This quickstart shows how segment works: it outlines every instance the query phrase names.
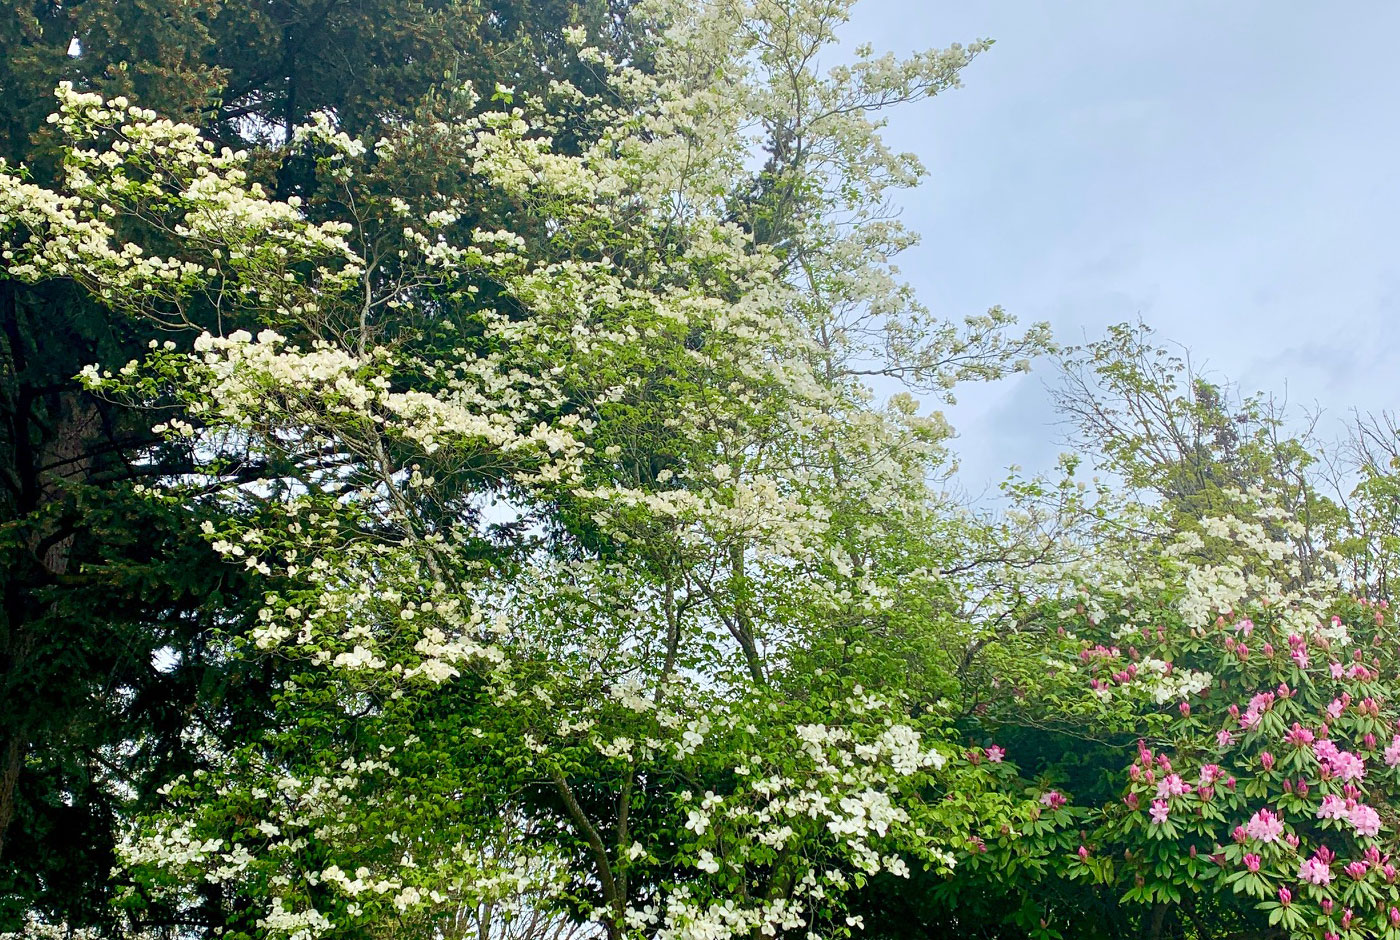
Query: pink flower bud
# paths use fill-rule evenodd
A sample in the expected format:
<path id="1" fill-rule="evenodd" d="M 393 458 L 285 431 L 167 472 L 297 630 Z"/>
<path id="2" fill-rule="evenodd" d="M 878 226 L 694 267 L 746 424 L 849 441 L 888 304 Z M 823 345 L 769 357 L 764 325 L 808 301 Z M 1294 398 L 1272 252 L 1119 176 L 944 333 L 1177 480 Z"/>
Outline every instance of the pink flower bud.
<path id="1" fill-rule="evenodd" d="M 1280 887 L 1278 893 L 1280 903 L 1283 907 L 1287 907 L 1291 904 L 1292 894 L 1290 890 L 1286 887 Z"/>

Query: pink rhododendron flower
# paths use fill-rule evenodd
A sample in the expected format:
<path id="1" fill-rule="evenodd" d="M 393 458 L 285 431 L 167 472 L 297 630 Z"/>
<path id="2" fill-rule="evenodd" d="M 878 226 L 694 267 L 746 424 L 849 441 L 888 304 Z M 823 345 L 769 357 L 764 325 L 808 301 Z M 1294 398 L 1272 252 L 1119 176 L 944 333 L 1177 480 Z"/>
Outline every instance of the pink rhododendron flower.
<path id="1" fill-rule="evenodd" d="M 1298 874 L 1299 879 L 1305 882 L 1318 885 L 1325 885 L 1330 883 L 1332 879 L 1330 868 L 1315 857 L 1304 861 L 1300 866 Z"/>
<path id="2" fill-rule="evenodd" d="M 1364 761 L 1357 754 L 1341 750 L 1329 739 L 1318 739 L 1313 746 L 1314 754 L 1322 766 L 1322 775 L 1324 779 L 1335 777 L 1343 781 L 1359 780 L 1365 777 Z"/>
<path id="3" fill-rule="evenodd" d="M 1116 647 L 1108 648 L 1100 644 L 1096 644 L 1092 649 L 1086 649 L 1081 651 L 1080 656 L 1081 661 L 1088 662 L 1094 659 L 1106 659 L 1115 658 L 1119 655 L 1119 651 Z"/>
<path id="4" fill-rule="evenodd" d="M 1323 799 L 1317 813 L 1318 818 L 1327 819 L 1340 819 L 1346 816 L 1348 811 L 1345 800 L 1328 793 Z"/>
<path id="5" fill-rule="evenodd" d="M 1233 737 L 1230 731 L 1226 730 L 1221 730 L 1216 734 L 1217 746 L 1222 748 L 1229 747 L 1233 742 Z"/>
<path id="6" fill-rule="evenodd" d="M 1286 887 L 1279 887 L 1278 895 L 1281 906 L 1287 907 L 1291 904 L 1292 896 L 1292 892 Z"/>
<path id="7" fill-rule="evenodd" d="M 1005 750 L 1001 747 L 997 745 L 991 745 L 986 750 L 986 756 L 988 760 L 993 763 L 1000 763 L 1004 760 L 1005 754 Z"/>
<path id="8" fill-rule="evenodd" d="M 1064 806 L 1067 802 L 1065 797 L 1057 791 L 1053 790 L 1047 792 L 1040 797 L 1040 802 L 1044 805 L 1052 809 L 1058 809 Z"/>
<path id="9" fill-rule="evenodd" d="M 1275 841 L 1283 834 L 1284 826 L 1282 819 L 1270 810 L 1266 808 L 1255 813 L 1245 828 L 1246 833 L 1249 837 L 1266 843 Z"/>
<path id="10" fill-rule="evenodd" d="M 1166 822 L 1170 811 L 1168 802 L 1164 799 L 1153 800 L 1150 810 L 1151 822 L 1154 824 L 1161 824 Z"/>
<path id="11" fill-rule="evenodd" d="M 1330 662 L 1329 667 L 1332 680 L 1333 679 L 1340 679 L 1344 678 L 1345 672 L 1345 668 L 1343 664 L 1338 662 Z"/>
<path id="12" fill-rule="evenodd" d="M 1384 758 L 1387 765 L 1393 767 L 1400 763 L 1400 733 L 1393 736 L 1390 745 L 1384 750 Z"/>
<path id="13" fill-rule="evenodd" d="M 1364 761 L 1358 755 L 1343 751 L 1332 761 L 1332 770 L 1341 781 L 1359 780 L 1365 777 Z"/>
<path id="14" fill-rule="evenodd" d="M 1274 756 L 1269 752 L 1266 751 L 1261 753 L 1260 758 L 1260 763 L 1265 771 L 1272 771 L 1275 761 Z"/>
<path id="15" fill-rule="evenodd" d="M 1378 813 L 1374 808 L 1358 803 L 1350 809 L 1347 818 L 1359 835 L 1371 837 L 1378 835 L 1381 825 L 1381 821 Z"/>
<path id="16" fill-rule="evenodd" d="M 1246 868 L 1251 872 L 1258 872 L 1260 868 L 1261 857 L 1257 854 L 1253 853 L 1246 853 L 1243 857 L 1243 862 Z"/>
<path id="17" fill-rule="evenodd" d="M 1290 730 L 1285 736 L 1284 741 L 1296 747 L 1304 747 L 1311 746 L 1315 739 L 1314 734 L 1309 730 L 1301 726 L 1299 723 L 1295 722 Z"/>
<path id="18" fill-rule="evenodd" d="M 1172 773 L 1158 783 L 1156 792 L 1159 799 L 1189 794 L 1192 788 L 1178 774 Z"/>
<path id="19" fill-rule="evenodd" d="M 1358 881 L 1363 879 L 1369 869 L 1365 862 L 1354 861 L 1347 864 L 1344 868 L 1344 872 L 1354 880 Z"/>

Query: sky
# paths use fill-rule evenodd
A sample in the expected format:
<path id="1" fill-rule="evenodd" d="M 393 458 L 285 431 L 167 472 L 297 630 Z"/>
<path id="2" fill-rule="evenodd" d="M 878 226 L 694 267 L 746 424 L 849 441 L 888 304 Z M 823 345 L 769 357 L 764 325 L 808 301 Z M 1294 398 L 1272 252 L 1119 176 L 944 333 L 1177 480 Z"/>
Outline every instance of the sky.
<path id="1" fill-rule="evenodd" d="M 1324 430 L 1353 410 L 1400 409 L 1400 382 L 1390 356 L 1400 321 L 1400 73 L 1400 3 L 1297 0 L 1135 3 L 1094 0 L 860 0 L 844 38 L 898 52 L 990 37 L 996 44 L 964 72 L 964 87 L 891 114 L 887 140 L 920 156 L 931 174 L 917 190 L 901 194 L 905 221 L 924 238 L 898 264 L 931 310 L 957 318 L 999 303 L 1024 321 L 1048 320 L 1061 344 L 1098 339 L 1109 324 L 1141 318 L 1164 340 L 1185 346 L 1209 375 L 1324 411 Z M 1066 445 L 1046 391 L 1055 374 L 1047 363 L 1028 376 L 959 391 L 959 404 L 946 412 L 960 434 L 961 484 L 975 495 L 994 485 L 1012 463 L 1032 472 L 1049 469 Z"/>

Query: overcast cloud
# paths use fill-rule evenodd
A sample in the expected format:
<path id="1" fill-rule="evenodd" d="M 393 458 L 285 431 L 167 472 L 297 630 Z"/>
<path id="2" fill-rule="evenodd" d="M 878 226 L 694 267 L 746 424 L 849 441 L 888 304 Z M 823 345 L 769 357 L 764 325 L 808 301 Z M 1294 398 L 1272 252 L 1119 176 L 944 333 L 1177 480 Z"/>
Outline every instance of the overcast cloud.
<path id="1" fill-rule="evenodd" d="M 894 115 L 888 134 L 893 145 L 919 153 L 932 173 L 926 184 L 904 198 L 905 220 L 925 237 L 900 263 L 931 308 L 955 317 L 1000 303 L 1025 321 L 1048 319 L 1063 343 L 1098 337 L 1107 324 L 1140 317 L 1220 375 L 1342 418 L 1351 409 L 1400 408 L 1400 386 L 1383 352 L 1395 345 L 1400 286 L 1396 257 L 1400 186 L 1397 180 L 1400 4 L 1385 2 L 1075 2 L 863 0 L 847 36 L 898 52 L 989 36 L 997 44 L 965 72 L 965 88 Z M 1061 448 L 1040 372 L 964 394 L 949 415 L 960 432 L 964 485 L 978 492 L 1014 463 L 1033 471 L 1050 467 Z"/>

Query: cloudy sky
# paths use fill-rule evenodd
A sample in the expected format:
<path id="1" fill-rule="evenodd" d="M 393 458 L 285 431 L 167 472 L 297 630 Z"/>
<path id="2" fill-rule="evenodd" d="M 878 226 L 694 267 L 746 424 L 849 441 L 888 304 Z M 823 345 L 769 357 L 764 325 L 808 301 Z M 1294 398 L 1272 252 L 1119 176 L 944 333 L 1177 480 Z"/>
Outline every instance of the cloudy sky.
<path id="1" fill-rule="evenodd" d="M 905 218 L 925 239 L 900 264 L 932 309 L 956 316 L 1000 303 L 1024 320 L 1049 320 L 1062 343 L 1097 338 L 1108 324 L 1141 317 L 1163 337 L 1186 345 L 1211 373 L 1341 418 L 1351 410 L 1400 409 L 1400 378 L 1385 356 L 1400 323 L 1400 122 L 1395 117 L 1400 98 L 1400 3 L 1301 0 L 1138 3 L 1102 0 L 862 0 L 846 35 L 896 52 L 989 36 L 997 44 L 965 73 L 965 88 L 893 115 L 888 136 L 896 146 L 919 153 L 932 173 L 919 191 L 904 195 Z M 950 416 L 960 431 L 964 486 L 979 492 L 1013 462 L 1029 470 L 1047 469 L 1062 448 L 1044 387 L 1052 374 L 1041 372 L 963 395 Z"/>

